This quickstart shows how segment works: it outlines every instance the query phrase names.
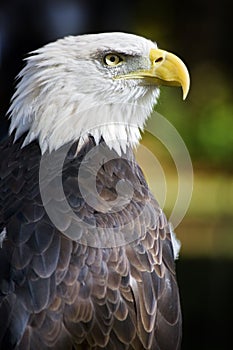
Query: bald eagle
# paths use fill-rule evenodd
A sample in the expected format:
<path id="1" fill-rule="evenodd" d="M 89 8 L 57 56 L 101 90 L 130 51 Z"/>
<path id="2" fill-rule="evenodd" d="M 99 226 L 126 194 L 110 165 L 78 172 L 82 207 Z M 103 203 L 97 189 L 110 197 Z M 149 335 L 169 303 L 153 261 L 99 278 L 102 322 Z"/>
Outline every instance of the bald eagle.
<path id="1" fill-rule="evenodd" d="M 149 189 L 143 174 L 134 157 L 133 150 L 140 140 L 140 133 L 158 98 L 160 85 L 173 85 L 182 86 L 184 99 L 189 91 L 189 75 L 183 62 L 175 55 L 159 49 L 155 43 L 142 37 L 124 33 L 104 33 L 68 37 L 49 44 L 33 52 L 18 77 L 19 81 L 9 111 L 11 122 L 8 138 L 0 145 L 1 162 L 0 171 L 0 348 L 9 350 L 62 349 L 135 349 L 174 350 L 180 348 L 181 336 L 181 311 L 174 262 L 176 253 L 173 246 L 174 237 L 169 223 Z"/>

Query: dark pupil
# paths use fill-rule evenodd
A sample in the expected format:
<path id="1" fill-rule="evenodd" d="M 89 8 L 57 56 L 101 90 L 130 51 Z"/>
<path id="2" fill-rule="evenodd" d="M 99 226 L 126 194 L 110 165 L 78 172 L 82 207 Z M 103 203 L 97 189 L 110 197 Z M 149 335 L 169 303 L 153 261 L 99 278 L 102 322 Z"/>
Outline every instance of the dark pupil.
<path id="1" fill-rule="evenodd" d="M 111 62 L 115 62 L 116 58 L 113 56 L 111 56 L 110 59 Z"/>

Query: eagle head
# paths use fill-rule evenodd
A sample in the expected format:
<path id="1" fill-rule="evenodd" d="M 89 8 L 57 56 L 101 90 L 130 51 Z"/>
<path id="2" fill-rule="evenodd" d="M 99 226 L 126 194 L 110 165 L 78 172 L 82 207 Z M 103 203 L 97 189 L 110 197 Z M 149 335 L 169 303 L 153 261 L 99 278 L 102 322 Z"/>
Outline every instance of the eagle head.
<path id="1" fill-rule="evenodd" d="M 23 147 L 37 138 L 42 152 L 55 150 L 68 142 L 79 141 L 80 148 L 91 134 L 94 138 L 97 145 L 102 138 L 110 148 L 114 148 L 119 154 L 126 149 L 126 145 L 134 146 L 140 141 L 140 133 L 158 98 L 160 85 L 177 85 L 182 87 L 184 99 L 189 91 L 189 74 L 183 62 L 175 55 L 157 48 L 156 43 L 139 36 L 123 33 L 105 33 L 75 36 L 69 36 L 47 45 L 33 52 L 26 60 L 26 65 L 18 76 L 19 80 L 9 111 L 11 120 L 10 132 L 15 131 L 15 140 L 27 131 Z"/>

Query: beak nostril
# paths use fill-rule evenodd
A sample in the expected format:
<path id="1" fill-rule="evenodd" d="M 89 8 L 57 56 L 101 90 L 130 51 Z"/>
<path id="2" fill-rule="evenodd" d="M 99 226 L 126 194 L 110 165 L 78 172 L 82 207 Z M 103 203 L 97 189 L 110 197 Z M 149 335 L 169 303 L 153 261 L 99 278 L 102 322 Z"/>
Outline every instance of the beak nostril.
<path id="1" fill-rule="evenodd" d="M 154 63 L 157 63 L 163 61 L 163 57 L 158 57 L 160 58 L 155 59 Z"/>

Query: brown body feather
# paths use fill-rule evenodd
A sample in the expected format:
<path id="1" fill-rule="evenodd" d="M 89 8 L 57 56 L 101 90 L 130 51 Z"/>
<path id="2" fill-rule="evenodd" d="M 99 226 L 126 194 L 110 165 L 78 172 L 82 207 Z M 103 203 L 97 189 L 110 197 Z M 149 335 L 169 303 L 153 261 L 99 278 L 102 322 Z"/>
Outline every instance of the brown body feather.
<path id="1" fill-rule="evenodd" d="M 82 237 L 87 234 L 84 228 L 76 228 L 78 241 L 73 241 L 64 234 L 74 224 L 68 214 L 61 213 L 61 218 L 56 228 L 50 220 L 42 203 L 39 186 L 39 169 L 41 154 L 38 144 L 34 142 L 21 149 L 23 136 L 14 144 L 11 136 L 0 148 L 1 157 L 0 176 L 0 232 L 6 227 L 6 237 L 0 250 L 0 349 L 34 350 L 39 349 L 71 350 L 76 349 L 130 349 L 175 350 L 180 348 L 181 330 L 181 316 L 179 298 L 169 226 L 164 215 L 149 190 L 142 173 L 129 150 L 124 158 L 116 157 L 102 166 L 97 174 L 96 186 L 101 197 L 106 201 L 114 201 L 117 195 L 116 186 L 120 180 L 128 181 L 133 189 L 133 195 L 129 203 L 119 211 L 104 213 L 100 210 L 94 209 L 86 203 L 80 192 L 77 175 L 83 158 L 95 145 L 92 137 L 77 155 L 75 144 L 66 158 L 63 169 L 63 186 L 67 201 L 78 218 L 95 227 L 119 229 L 119 236 L 125 235 L 122 229 L 126 223 L 136 238 L 125 244 L 104 248 L 99 244 L 98 229 L 93 237 L 93 246 L 82 244 Z M 56 169 L 48 168 L 50 189 L 56 185 Z M 58 202 L 64 200 L 55 193 L 54 198 L 51 192 L 51 199 Z M 49 157 L 56 157 L 55 151 Z M 90 236 L 95 231 L 90 230 Z"/>

